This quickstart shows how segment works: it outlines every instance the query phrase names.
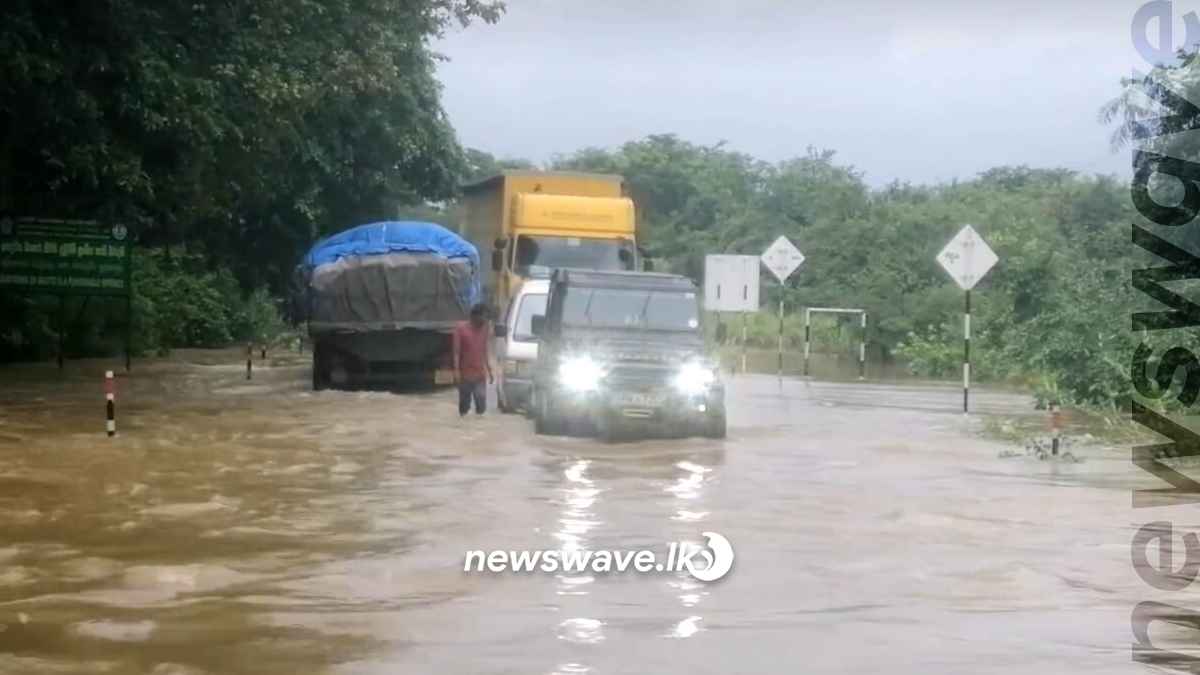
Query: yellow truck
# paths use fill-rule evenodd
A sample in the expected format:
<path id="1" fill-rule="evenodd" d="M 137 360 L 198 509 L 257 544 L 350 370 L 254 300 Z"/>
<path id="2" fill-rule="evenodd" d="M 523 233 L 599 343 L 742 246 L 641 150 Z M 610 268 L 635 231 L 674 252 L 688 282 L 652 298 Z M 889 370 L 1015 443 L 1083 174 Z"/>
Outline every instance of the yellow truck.
<path id="1" fill-rule="evenodd" d="M 567 172 L 506 171 L 499 175 L 465 187 L 463 191 L 463 220 L 459 233 L 477 247 L 481 260 L 484 296 L 492 306 L 503 312 L 525 278 L 547 277 L 553 268 L 619 271 L 641 270 L 642 263 L 636 239 L 634 203 L 624 195 L 624 178 L 614 175 Z"/>

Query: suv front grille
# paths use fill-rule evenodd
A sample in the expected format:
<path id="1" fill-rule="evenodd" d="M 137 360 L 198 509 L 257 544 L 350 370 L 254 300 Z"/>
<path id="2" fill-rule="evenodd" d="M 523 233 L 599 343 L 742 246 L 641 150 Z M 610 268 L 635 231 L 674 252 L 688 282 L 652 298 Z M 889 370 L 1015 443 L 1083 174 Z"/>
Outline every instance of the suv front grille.
<path id="1" fill-rule="evenodd" d="M 610 386 L 625 389 L 656 389 L 670 386 L 676 369 L 660 366 L 622 364 L 618 363 L 610 369 L 607 380 Z"/>

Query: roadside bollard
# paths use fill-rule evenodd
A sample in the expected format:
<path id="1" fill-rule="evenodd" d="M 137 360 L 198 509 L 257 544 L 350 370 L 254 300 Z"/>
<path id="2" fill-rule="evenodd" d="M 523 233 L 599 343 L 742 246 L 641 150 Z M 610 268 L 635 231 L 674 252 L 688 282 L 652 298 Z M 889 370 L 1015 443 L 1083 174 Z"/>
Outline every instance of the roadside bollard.
<path id="1" fill-rule="evenodd" d="M 113 371 L 106 371 L 105 376 L 106 417 L 106 426 L 107 436 L 111 437 L 115 436 L 116 431 L 115 416 L 115 384 Z"/>
<path id="2" fill-rule="evenodd" d="M 267 358 L 267 351 L 265 345 L 261 350 L 261 359 L 264 360 Z"/>
<path id="3" fill-rule="evenodd" d="M 246 350 L 246 379 L 251 381 L 252 377 L 252 353 L 253 355 L 252 345 L 248 343 Z"/>
<path id="4" fill-rule="evenodd" d="M 1062 423 L 1061 420 L 1061 411 L 1057 402 L 1051 402 L 1049 406 L 1050 414 L 1050 421 L 1052 436 L 1052 455 L 1057 456 L 1059 452 Z"/>

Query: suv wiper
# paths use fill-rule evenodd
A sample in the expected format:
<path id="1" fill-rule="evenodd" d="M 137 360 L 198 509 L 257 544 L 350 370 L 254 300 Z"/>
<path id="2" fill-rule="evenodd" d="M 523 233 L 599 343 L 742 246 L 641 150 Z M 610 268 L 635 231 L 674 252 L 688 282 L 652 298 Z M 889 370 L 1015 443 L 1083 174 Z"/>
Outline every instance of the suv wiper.
<path id="1" fill-rule="evenodd" d="M 645 301 L 639 314 L 641 318 L 641 325 L 644 331 L 649 329 L 649 323 L 647 314 L 649 303 L 655 293 L 651 292 L 647 293 Z"/>
<path id="2" fill-rule="evenodd" d="M 587 320 L 589 327 L 593 325 L 592 319 L 590 313 L 590 309 L 595 296 L 595 291 L 593 290 L 588 293 L 588 300 L 583 313 Z"/>

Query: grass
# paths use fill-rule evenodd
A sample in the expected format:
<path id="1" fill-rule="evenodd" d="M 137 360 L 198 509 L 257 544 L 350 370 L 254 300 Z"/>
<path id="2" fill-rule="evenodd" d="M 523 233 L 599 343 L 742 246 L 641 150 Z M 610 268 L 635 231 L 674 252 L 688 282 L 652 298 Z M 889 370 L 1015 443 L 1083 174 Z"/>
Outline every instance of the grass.
<path id="1" fill-rule="evenodd" d="M 1128 412 L 1118 410 L 1082 407 L 1072 407 L 1063 410 L 1063 437 L 1078 439 L 1082 438 L 1087 442 L 1102 445 L 1127 446 L 1157 442 L 1154 435 L 1131 420 Z M 1000 416 L 986 418 L 984 422 L 983 435 L 990 439 L 1023 444 L 1036 439 L 1049 439 L 1052 433 L 1048 425 L 1048 415 L 1009 417 Z"/>

